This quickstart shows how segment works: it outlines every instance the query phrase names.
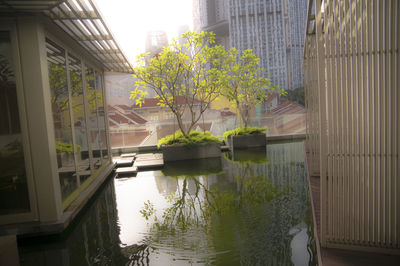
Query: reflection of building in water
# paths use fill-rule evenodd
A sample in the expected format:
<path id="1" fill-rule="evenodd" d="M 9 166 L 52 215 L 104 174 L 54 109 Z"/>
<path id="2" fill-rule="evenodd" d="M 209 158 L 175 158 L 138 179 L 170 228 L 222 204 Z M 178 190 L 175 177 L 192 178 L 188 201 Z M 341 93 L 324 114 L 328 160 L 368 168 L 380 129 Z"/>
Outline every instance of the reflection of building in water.
<path id="1" fill-rule="evenodd" d="M 267 145 L 264 155 L 260 152 L 258 156 L 243 153 L 239 156 L 240 151 L 236 151 L 235 161 L 241 158 L 241 162 L 234 162 L 223 160 L 225 173 L 220 178 L 229 184 L 221 185 L 221 181 L 215 182 L 209 181 L 212 187 L 237 189 L 238 193 L 242 193 L 249 188 L 241 182 L 245 182 L 253 176 L 263 176 L 284 193 L 267 203 L 262 211 L 253 212 L 247 209 L 241 212 L 235 219 L 223 220 L 213 219 L 213 225 L 217 227 L 223 227 L 225 231 L 240 227 L 245 228 L 239 232 L 232 230 L 231 234 L 233 239 L 229 242 L 239 242 L 239 247 L 233 246 L 228 248 L 240 254 L 241 260 L 251 265 L 264 264 L 267 260 L 273 265 L 292 265 L 297 255 L 307 256 L 309 247 L 313 241 L 307 241 L 313 232 L 303 223 L 307 217 L 309 207 L 304 160 L 303 142 L 291 142 L 293 143 L 272 144 Z M 299 240 L 300 232 L 306 242 L 304 250 L 294 249 L 290 244 Z M 257 164 L 248 160 L 252 157 L 256 161 L 267 158 L 268 162 Z M 254 148 L 254 153 L 260 151 Z M 257 188 L 263 185 L 259 183 Z M 256 232 L 249 235 L 249 232 Z M 254 249 L 255 245 L 259 248 Z"/>
<path id="2" fill-rule="evenodd" d="M 96 265 L 101 262 L 104 265 L 119 265 L 127 263 L 128 259 L 121 254 L 120 248 L 119 229 L 114 186 L 114 182 L 112 181 L 105 186 L 103 190 L 78 223 L 74 226 L 63 242 L 60 245 L 60 239 L 57 238 L 57 245 L 54 245 L 50 240 L 43 244 L 38 243 L 33 246 L 20 246 L 20 255 L 25 265 L 58 265 L 62 266 L 79 265 Z"/>
<path id="3" fill-rule="evenodd" d="M 263 175 L 270 179 L 273 184 L 279 186 L 286 185 L 293 186 L 297 190 L 301 191 L 305 189 L 305 176 L 304 153 L 304 146 L 303 142 L 296 142 L 292 143 L 272 144 L 267 145 L 266 154 L 267 163 L 253 166 L 255 175 Z"/>
<path id="4" fill-rule="evenodd" d="M 154 174 L 155 182 L 159 193 L 163 195 L 163 196 L 167 196 L 171 194 L 176 192 L 178 187 L 178 179 L 176 178 L 170 177 L 166 177 L 160 172 L 155 171 Z"/>
<path id="5" fill-rule="evenodd" d="M 304 146 L 303 142 L 296 142 L 292 143 L 272 144 L 267 145 L 265 158 L 269 162 L 259 164 L 243 162 L 235 163 L 230 162 L 225 159 L 223 161 L 226 180 L 231 179 L 227 182 L 236 182 L 233 176 L 245 177 L 252 175 L 258 176 L 259 175 L 265 176 L 274 185 L 281 187 L 289 186 L 294 193 L 294 197 L 299 197 L 302 199 L 297 202 L 303 202 L 308 196 L 307 191 L 304 158 Z M 240 151 L 236 151 L 238 154 Z"/>

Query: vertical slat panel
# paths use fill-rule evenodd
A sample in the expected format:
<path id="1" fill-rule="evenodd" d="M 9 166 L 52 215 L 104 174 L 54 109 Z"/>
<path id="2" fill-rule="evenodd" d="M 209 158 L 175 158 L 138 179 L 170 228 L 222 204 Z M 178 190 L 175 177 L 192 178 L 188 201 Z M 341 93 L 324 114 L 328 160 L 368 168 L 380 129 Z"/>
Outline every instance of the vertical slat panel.
<path id="1" fill-rule="evenodd" d="M 380 123 L 379 132 L 379 149 L 378 153 L 379 167 L 379 178 L 380 176 L 379 185 L 380 185 L 379 196 L 380 203 L 378 207 L 380 211 L 379 216 L 379 243 L 385 246 L 385 240 L 384 236 L 385 228 L 385 215 L 386 217 L 385 207 L 386 203 L 385 198 L 385 185 L 386 173 L 384 165 L 385 157 L 386 153 L 384 148 L 385 138 L 385 130 L 387 125 L 385 119 L 385 101 L 386 81 L 384 77 L 384 73 L 385 69 L 384 67 L 385 51 L 385 42 L 384 19 L 384 3 L 387 1 L 379 1 L 379 18 L 378 22 L 379 34 L 379 68 L 380 66 L 379 72 L 378 91 L 380 92 L 378 105 L 380 110 L 380 115 L 379 119 Z"/>
<path id="2" fill-rule="evenodd" d="M 374 172 L 375 201 L 374 202 L 374 242 L 379 244 L 380 240 L 380 229 L 379 231 L 381 210 L 379 206 L 381 201 L 380 196 L 380 191 L 381 187 L 380 182 L 380 159 L 377 155 L 380 151 L 380 125 L 381 127 L 380 114 L 379 101 L 381 93 L 379 89 L 380 77 L 380 56 L 379 51 L 380 47 L 379 24 L 379 0 L 374 0 L 374 7 L 373 11 L 374 15 L 373 21 L 374 27 L 374 37 L 373 35 L 374 43 L 374 66 L 373 64 L 374 72 L 374 107 L 375 111 L 374 116 L 375 123 L 374 132 L 374 151 L 373 155 L 375 167 Z"/>
<path id="3" fill-rule="evenodd" d="M 323 30 L 323 22 L 321 8 L 321 0 L 315 0 L 316 30 L 316 43 L 317 75 L 316 83 L 318 90 L 318 94 L 319 127 L 319 151 L 320 175 L 321 193 L 320 197 L 321 201 L 320 208 L 321 216 L 320 214 L 321 241 L 324 246 L 326 242 L 326 219 L 327 215 L 326 202 L 326 182 L 327 178 L 326 175 L 327 171 L 326 167 L 327 163 L 326 150 L 327 137 L 326 100 L 325 66 L 325 54 Z"/>
<path id="4" fill-rule="evenodd" d="M 334 34 L 335 38 L 335 50 L 334 54 L 335 68 L 335 93 L 335 101 L 336 111 L 335 115 L 336 133 L 336 150 L 335 154 L 336 158 L 335 160 L 337 165 L 338 166 L 341 165 L 340 138 L 341 127 L 340 122 L 341 121 L 340 116 L 340 91 L 340 78 L 339 74 L 340 66 L 339 46 L 340 23 L 339 18 L 339 8 L 338 1 L 334 1 L 335 5 L 335 16 L 334 14 L 335 22 Z M 333 240 L 339 239 L 340 227 L 339 229 L 340 221 L 340 202 L 338 198 L 339 196 L 340 180 L 342 168 L 341 167 L 337 167 L 337 170 L 335 178 L 335 188 L 333 189 L 335 206 L 335 215 L 334 219 L 335 223 L 335 235 Z"/>
<path id="5" fill-rule="evenodd" d="M 367 29 L 368 33 L 368 50 L 369 58 L 368 67 L 369 107 L 369 112 L 368 114 L 370 122 L 368 126 L 369 136 L 369 150 L 368 154 L 369 158 L 368 164 L 369 168 L 369 185 L 368 183 L 369 191 L 369 207 L 368 205 L 369 217 L 368 216 L 369 224 L 368 233 L 369 235 L 368 240 L 369 244 L 374 242 L 373 235 L 374 237 L 374 211 L 373 213 L 375 199 L 374 195 L 375 191 L 374 174 L 374 159 L 372 155 L 374 154 L 374 131 L 375 125 L 374 120 L 374 105 L 373 101 L 374 97 L 374 83 L 373 85 L 374 78 L 373 63 L 374 65 L 373 54 L 372 40 L 373 34 L 373 1 L 366 1 L 367 5 L 368 5 L 367 9 L 368 23 Z"/>
<path id="6" fill-rule="evenodd" d="M 355 153 L 357 154 L 355 170 L 356 184 L 355 192 L 357 196 L 355 198 L 355 215 L 356 217 L 354 225 L 355 235 L 355 241 L 360 244 L 361 240 L 361 233 L 363 226 L 363 205 L 362 207 L 363 199 L 363 179 L 362 167 L 363 155 L 362 149 L 363 133 L 363 122 L 362 101 L 363 97 L 362 92 L 362 72 L 360 71 L 361 67 L 362 57 L 361 49 L 362 45 L 362 15 L 360 5 L 360 0 L 355 1 L 354 27 L 355 41 L 356 46 L 354 50 L 355 55 L 355 72 L 356 78 L 355 89 L 356 93 L 355 100 L 355 111 L 357 114 L 356 132 L 354 136 L 356 143 Z"/>
<path id="7" fill-rule="evenodd" d="M 390 145 L 391 141 L 391 135 L 392 129 L 391 118 L 392 116 L 391 111 L 392 105 L 391 107 L 390 93 L 392 86 L 392 82 L 390 79 L 390 75 L 391 49 L 390 37 L 392 25 L 390 23 L 391 17 L 391 13 L 392 1 L 390 1 L 386 4 L 384 17 L 386 22 L 384 22 L 387 27 L 385 35 L 385 67 L 386 71 L 384 72 L 387 83 L 386 95 L 385 96 L 386 107 L 385 111 L 387 120 L 386 138 L 385 146 L 386 152 L 386 159 L 385 166 L 387 175 L 385 187 L 385 195 L 387 204 L 386 209 L 386 220 L 385 225 L 386 229 L 385 234 L 385 242 L 390 244 L 392 242 L 391 235 L 392 228 L 391 223 L 391 208 L 392 204 L 391 199 L 391 178 L 392 174 L 390 164 L 391 166 L 391 158 L 392 150 Z"/>
<path id="8" fill-rule="evenodd" d="M 396 52 L 393 56 L 394 62 L 395 62 L 393 74 L 394 79 L 396 80 L 393 88 L 395 101 L 393 105 L 397 107 L 396 109 L 394 118 L 395 130 L 393 134 L 395 139 L 393 147 L 395 147 L 395 152 L 396 158 L 393 154 L 394 168 L 395 173 L 393 177 L 395 181 L 394 190 L 395 194 L 394 196 L 395 202 L 395 215 L 396 219 L 394 223 L 396 228 L 396 230 L 394 234 L 397 239 L 396 241 L 397 243 L 397 248 L 400 248 L 400 182 L 398 177 L 400 176 L 400 156 L 399 152 L 400 148 L 400 138 L 399 134 L 400 130 L 399 114 L 400 110 L 400 94 L 398 90 L 400 83 L 399 67 L 400 55 L 399 33 L 400 21 L 400 5 L 399 1 L 395 1 L 395 12 L 393 21 L 397 21 L 392 25 L 395 25 L 394 36 L 395 36 L 394 40 Z"/>
<path id="9" fill-rule="evenodd" d="M 352 144 L 352 115 L 351 111 L 352 103 L 352 87 L 351 82 L 352 78 L 351 65 L 351 18 L 350 20 L 351 10 L 350 1 L 346 0 L 345 3 L 345 51 L 344 58 L 345 56 L 346 76 L 346 83 L 345 87 L 346 91 L 345 97 L 346 127 L 346 140 L 345 147 L 346 145 L 345 158 L 347 167 L 347 171 L 345 177 L 346 183 L 345 181 L 346 188 L 345 192 L 346 208 L 346 223 L 345 232 L 346 236 L 345 240 L 346 242 L 351 241 L 351 236 L 352 232 L 351 227 L 352 222 L 351 201 L 352 179 Z"/>
<path id="10" fill-rule="evenodd" d="M 347 12 L 348 18 L 346 22 L 348 25 L 348 35 L 347 58 L 347 65 L 348 73 L 347 71 L 348 97 L 349 98 L 348 105 L 348 144 L 349 142 L 348 151 L 348 161 L 349 166 L 348 183 L 348 187 L 347 191 L 348 195 L 348 204 L 349 222 L 348 231 L 349 229 L 348 237 L 349 237 L 348 241 L 354 241 L 354 237 L 355 231 L 354 227 L 355 213 L 354 207 L 355 199 L 354 189 L 355 163 L 355 142 L 354 138 L 355 134 L 355 126 L 354 121 L 357 121 L 355 117 L 354 106 L 355 92 L 354 88 L 355 88 L 354 84 L 356 80 L 354 73 L 354 45 L 355 47 L 353 30 L 354 28 L 354 7 L 355 1 L 348 1 Z"/>
<path id="11" fill-rule="evenodd" d="M 362 106 L 363 124 L 362 133 L 363 131 L 362 148 L 363 159 L 362 163 L 363 171 L 362 170 L 364 185 L 363 189 L 362 206 L 363 214 L 362 218 L 364 225 L 361 231 L 362 236 L 361 237 L 363 244 L 367 242 L 368 222 L 368 208 L 369 198 L 368 185 L 369 171 L 368 167 L 369 163 L 368 158 L 368 146 L 369 144 L 368 139 L 369 133 L 368 129 L 369 119 L 368 112 L 369 108 L 367 103 L 369 102 L 368 93 L 368 61 L 367 40 L 368 36 L 367 25 L 367 13 L 366 2 L 365 0 L 361 0 L 360 10 L 362 14 L 361 30 L 362 32 L 362 46 L 361 51 L 363 55 L 361 62 L 362 65 L 361 70 L 361 79 L 362 77 L 361 85 L 361 89 L 363 96 L 362 100 L 363 102 Z"/>
<path id="12" fill-rule="evenodd" d="M 353 86 L 354 84 L 353 90 L 354 94 L 353 103 L 353 118 L 354 131 L 353 135 L 354 147 L 353 153 L 354 153 L 353 185 L 353 230 L 353 238 L 355 242 L 359 243 L 360 239 L 360 169 L 360 143 L 361 138 L 360 133 L 360 115 L 359 111 L 360 103 L 359 101 L 360 97 L 359 85 L 360 80 L 360 76 L 358 70 L 359 69 L 358 60 L 361 56 L 358 52 L 358 48 L 360 45 L 359 40 L 358 21 L 360 17 L 357 6 L 359 5 L 358 0 L 357 0 L 352 3 L 352 9 L 353 13 L 352 18 L 352 25 L 353 47 L 352 51 L 353 55 L 352 60 Z"/>
<path id="13" fill-rule="evenodd" d="M 328 216 L 327 241 L 331 240 L 333 232 L 332 228 L 333 220 L 332 222 L 333 200 L 332 196 L 333 180 L 333 172 L 335 168 L 334 161 L 335 154 L 334 153 L 334 140 L 335 128 L 333 123 L 334 119 L 334 113 L 333 106 L 334 100 L 332 86 L 332 33 L 332 19 L 331 2 L 327 2 L 329 3 L 325 3 L 325 16 L 324 21 L 326 21 L 325 35 L 326 55 L 327 80 L 328 104 L 328 117 L 329 137 L 328 145 L 329 143 L 328 174 L 328 196 L 327 194 L 328 200 Z"/>
<path id="14" fill-rule="evenodd" d="M 345 202 L 344 197 L 345 199 L 345 182 L 344 180 L 346 171 L 345 150 L 345 133 L 346 129 L 344 123 L 345 125 L 345 108 L 344 95 L 345 77 L 344 46 L 344 42 L 343 33 L 345 29 L 344 16 L 344 5 L 343 1 L 339 1 L 339 33 L 338 31 L 339 39 L 339 55 L 338 53 L 340 64 L 339 74 L 340 80 L 339 90 L 340 108 L 340 113 L 339 111 L 340 119 L 340 132 L 339 139 L 340 151 L 339 149 L 341 170 L 340 177 L 340 184 L 338 196 L 340 204 L 339 206 L 340 210 L 340 222 L 339 226 L 340 238 L 340 242 L 343 242 L 345 237 L 345 213 L 346 209 Z"/>
<path id="15" fill-rule="evenodd" d="M 313 160 L 320 165 L 321 185 L 321 237 L 323 246 L 338 245 L 344 248 L 348 246 L 359 247 L 388 248 L 399 254 L 400 208 L 399 154 L 399 87 L 399 4 L 398 0 L 383 1 L 375 0 L 335 0 L 325 1 L 324 15 L 320 13 L 321 1 L 317 0 L 316 5 L 316 33 L 311 33 L 306 36 L 305 59 L 307 94 L 307 132 Z"/>
<path id="16" fill-rule="evenodd" d="M 345 243 L 348 239 L 348 226 L 349 222 L 348 203 L 348 192 L 349 170 L 349 166 L 348 153 L 349 145 L 348 141 L 349 139 L 348 132 L 349 128 L 348 123 L 348 99 L 349 101 L 348 92 L 348 68 L 347 70 L 348 62 L 347 51 L 348 33 L 347 35 L 348 28 L 348 24 L 347 22 L 348 18 L 347 14 L 348 14 L 347 0 L 342 0 L 342 14 L 341 26 L 342 30 L 341 34 L 342 44 L 341 54 L 342 64 L 342 80 L 343 78 L 342 87 L 343 115 L 343 142 L 342 159 L 343 157 L 344 170 L 342 178 L 343 182 L 342 192 L 343 194 L 343 223 L 342 227 L 343 233 L 343 240 Z"/>
<path id="17" fill-rule="evenodd" d="M 383 79 L 385 82 L 384 91 L 382 99 L 383 117 L 384 117 L 385 127 L 382 133 L 383 137 L 382 144 L 383 151 L 382 158 L 382 167 L 385 173 L 383 181 L 383 195 L 382 195 L 384 203 L 384 213 L 382 225 L 383 229 L 382 241 L 386 247 L 389 242 L 388 234 L 390 230 L 390 224 L 388 223 L 389 219 L 390 194 L 388 188 L 388 183 L 390 179 L 390 173 L 388 170 L 388 162 L 390 158 L 389 150 L 387 145 L 388 141 L 388 136 L 390 133 L 390 115 L 387 108 L 390 107 L 390 103 L 388 101 L 388 92 L 390 92 L 390 83 L 388 79 L 389 68 L 386 66 L 389 61 L 388 36 L 388 30 L 390 29 L 390 25 L 386 24 L 388 16 L 387 8 L 390 1 L 384 1 L 382 4 L 382 17 L 383 45 L 383 49 L 384 51 L 382 59 L 383 67 Z"/>

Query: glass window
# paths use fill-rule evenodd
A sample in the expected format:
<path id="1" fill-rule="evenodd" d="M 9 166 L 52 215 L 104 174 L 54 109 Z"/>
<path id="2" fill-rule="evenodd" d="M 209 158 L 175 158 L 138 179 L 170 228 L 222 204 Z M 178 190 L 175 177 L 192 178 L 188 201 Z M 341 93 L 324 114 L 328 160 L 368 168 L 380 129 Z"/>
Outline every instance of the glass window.
<path id="1" fill-rule="evenodd" d="M 0 215 L 21 213 L 30 211 L 30 206 L 23 148 L 18 107 L 15 77 L 12 62 L 12 49 L 9 31 L 0 31 Z"/>
<path id="2" fill-rule="evenodd" d="M 99 140 L 99 144 L 101 149 L 102 158 L 106 160 L 107 158 L 108 160 L 108 149 L 105 124 L 106 120 L 104 109 L 103 85 L 103 77 L 100 73 L 96 72 L 96 97 L 97 101 L 98 117 L 98 122 L 100 134 Z"/>
<path id="3" fill-rule="evenodd" d="M 86 80 L 87 98 L 89 114 L 88 113 L 89 119 L 90 135 L 94 169 L 98 169 L 101 164 L 101 151 L 99 143 L 100 143 L 99 138 L 100 138 L 98 122 L 97 113 L 96 89 L 95 80 L 94 70 L 88 66 L 86 69 Z"/>
<path id="4" fill-rule="evenodd" d="M 82 65 L 80 60 L 69 54 L 68 56 L 69 60 L 70 82 L 71 88 L 73 120 L 75 137 L 78 168 L 77 166 L 77 172 L 80 178 L 80 183 L 84 182 L 90 175 L 90 171 L 89 152 L 87 135 L 86 120 L 85 115 L 84 96 L 82 82 Z"/>
<path id="5" fill-rule="evenodd" d="M 55 134 L 57 160 L 58 166 L 58 171 L 61 185 L 62 199 L 64 199 L 74 191 L 78 186 L 74 157 L 74 149 L 72 139 L 72 134 L 70 113 L 69 106 L 69 95 L 67 83 L 66 66 L 65 50 L 49 40 L 46 40 L 48 66 L 51 97 L 51 101 L 53 117 L 53 122 Z"/>

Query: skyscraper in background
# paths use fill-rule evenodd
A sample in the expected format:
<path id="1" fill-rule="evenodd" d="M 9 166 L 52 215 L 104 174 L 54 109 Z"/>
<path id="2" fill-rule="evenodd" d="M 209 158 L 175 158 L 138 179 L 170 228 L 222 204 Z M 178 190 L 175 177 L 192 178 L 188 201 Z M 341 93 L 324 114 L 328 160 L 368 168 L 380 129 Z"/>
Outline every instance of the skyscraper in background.
<path id="1" fill-rule="evenodd" d="M 285 89 L 293 89 L 304 86 L 302 65 L 304 42 L 304 32 L 307 4 L 307 0 L 193 0 L 194 30 L 214 31 L 216 34 L 217 43 L 229 47 L 235 47 L 241 52 L 247 49 L 252 49 L 256 55 L 260 58 L 260 66 L 264 69 L 266 77 L 270 78 L 271 82 Z"/>
<path id="2" fill-rule="evenodd" d="M 146 39 L 145 47 L 146 53 L 150 51 L 150 58 L 155 56 L 159 54 L 162 50 L 164 46 L 168 46 L 168 40 L 167 35 L 165 31 L 157 30 L 153 31 L 151 31 L 147 32 Z"/>
<path id="3" fill-rule="evenodd" d="M 230 47 L 229 24 L 229 6 L 227 0 L 193 0 L 193 18 L 194 30 L 199 31 L 203 30 L 206 31 L 213 31 L 216 35 L 216 43 L 224 46 L 228 48 Z"/>

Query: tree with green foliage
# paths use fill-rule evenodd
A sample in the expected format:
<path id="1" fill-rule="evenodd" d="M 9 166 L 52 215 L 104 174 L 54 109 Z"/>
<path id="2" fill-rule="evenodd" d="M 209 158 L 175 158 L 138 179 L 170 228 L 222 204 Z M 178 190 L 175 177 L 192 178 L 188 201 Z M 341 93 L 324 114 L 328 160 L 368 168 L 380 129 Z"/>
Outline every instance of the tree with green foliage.
<path id="1" fill-rule="evenodd" d="M 148 88 L 152 89 L 155 93 L 156 97 L 159 101 L 158 105 L 164 107 L 168 107 L 174 115 L 180 130 L 185 137 L 189 134 L 213 101 L 220 95 L 222 89 L 226 87 L 227 83 L 227 61 L 229 57 L 224 47 L 219 45 L 211 46 L 215 41 L 215 34 L 211 32 L 202 32 L 198 33 L 189 31 L 181 35 L 181 42 L 175 40 L 167 47 L 163 48 L 162 52 L 153 58 L 149 58 L 149 53 L 138 55 L 138 65 L 134 70 L 134 76 L 137 80 L 135 90 L 131 92 L 130 99 L 136 100 L 136 104 L 140 105 L 143 103 L 145 94 L 139 87 Z M 190 122 L 186 128 L 183 121 L 183 116 L 185 112 L 189 112 Z M 184 99 L 183 103 L 177 99 Z"/>
<path id="2" fill-rule="evenodd" d="M 292 90 L 288 90 L 287 93 L 287 98 L 292 101 L 296 102 L 304 106 L 305 104 L 305 100 L 304 87 L 300 87 Z"/>
<path id="3" fill-rule="evenodd" d="M 259 59 L 250 48 L 242 52 L 241 57 L 235 48 L 232 48 L 229 53 L 230 57 L 230 63 L 228 76 L 229 84 L 222 93 L 228 100 L 234 104 L 238 111 L 241 126 L 247 128 L 249 124 L 249 109 L 262 103 L 271 93 L 275 92 L 284 93 L 278 86 L 272 85 L 269 79 L 262 76 L 262 70 L 259 66 Z"/>

